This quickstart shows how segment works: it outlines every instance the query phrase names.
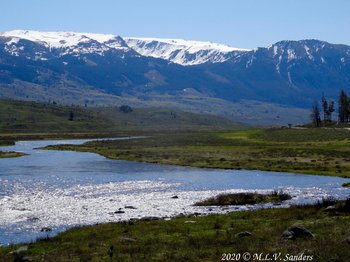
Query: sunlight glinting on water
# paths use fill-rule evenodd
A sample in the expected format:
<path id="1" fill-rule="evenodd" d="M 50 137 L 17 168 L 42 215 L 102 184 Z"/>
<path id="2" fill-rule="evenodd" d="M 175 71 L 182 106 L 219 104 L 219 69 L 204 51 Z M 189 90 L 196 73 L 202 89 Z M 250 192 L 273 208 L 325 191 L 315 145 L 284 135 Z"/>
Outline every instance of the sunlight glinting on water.
<path id="1" fill-rule="evenodd" d="M 73 226 L 125 220 L 150 216 L 168 218 L 181 214 L 189 214 L 198 213 L 202 214 L 219 213 L 274 206 L 270 204 L 256 206 L 200 207 L 192 206 L 196 202 L 222 193 L 247 192 L 255 192 L 266 193 L 275 190 L 281 190 L 292 195 L 293 199 L 285 202 L 284 206 L 294 203 L 309 203 L 328 196 L 339 198 L 346 198 L 349 190 L 340 186 L 347 179 L 343 178 L 257 171 L 201 169 L 110 160 L 96 154 L 75 152 L 36 150 L 32 149 L 51 144 L 83 143 L 88 140 L 68 140 L 66 141 L 24 141 L 10 147 L 2 147 L 2 150 L 11 150 L 24 152 L 30 155 L 18 158 L 0 159 L 1 168 L 0 175 L 0 243 L 4 244 L 35 240 L 35 238 L 55 234 Z M 52 229 L 52 232 L 40 232 L 45 227 Z"/>

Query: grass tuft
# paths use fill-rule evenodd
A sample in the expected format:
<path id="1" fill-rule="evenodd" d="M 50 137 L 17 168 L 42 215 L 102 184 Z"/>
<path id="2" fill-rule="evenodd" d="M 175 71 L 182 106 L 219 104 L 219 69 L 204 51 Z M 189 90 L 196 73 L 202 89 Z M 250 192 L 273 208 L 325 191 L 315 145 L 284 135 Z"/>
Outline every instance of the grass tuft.
<path id="1" fill-rule="evenodd" d="M 277 202 L 281 202 L 293 198 L 288 194 L 281 192 L 274 191 L 274 192 L 269 194 L 247 193 L 224 194 L 221 194 L 215 197 L 210 198 L 206 200 L 198 202 L 193 205 L 198 206 L 214 206 L 235 205 L 247 205 L 245 204 L 252 205 L 262 203 Z"/>

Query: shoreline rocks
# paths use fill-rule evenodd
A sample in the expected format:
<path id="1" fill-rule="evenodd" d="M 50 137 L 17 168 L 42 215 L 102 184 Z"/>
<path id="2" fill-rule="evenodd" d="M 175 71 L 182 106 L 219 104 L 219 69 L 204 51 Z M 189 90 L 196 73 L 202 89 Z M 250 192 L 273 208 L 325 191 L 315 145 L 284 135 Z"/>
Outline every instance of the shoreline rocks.
<path id="1" fill-rule="evenodd" d="M 313 239 L 314 237 L 314 236 L 309 230 L 302 226 L 298 225 L 293 225 L 295 226 L 291 226 L 282 233 L 281 238 L 281 239 L 288 240 L 294 240 L 298 238 L 309 239 Z"/>

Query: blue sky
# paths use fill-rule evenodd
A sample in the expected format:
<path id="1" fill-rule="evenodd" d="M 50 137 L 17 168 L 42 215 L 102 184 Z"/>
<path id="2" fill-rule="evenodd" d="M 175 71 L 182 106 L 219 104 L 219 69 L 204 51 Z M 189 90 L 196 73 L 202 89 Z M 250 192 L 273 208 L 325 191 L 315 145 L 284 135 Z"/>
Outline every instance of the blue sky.
<path id="1" fill-rule="evenodd" d="M 215 0 L 113 0 L 29 0 L 1 1 L 0 31 L 19 29 L 50 31 L 68 31 L 118 34 L 122 36 L 181 38 L 192 40 L 202 40 L 223 43 L 242 48 L 252 48 L 260 46 L 266 46 L 280 40 L 318 39 L 336 43 L 350 44 L 350 0 L 344 0 Z"/>

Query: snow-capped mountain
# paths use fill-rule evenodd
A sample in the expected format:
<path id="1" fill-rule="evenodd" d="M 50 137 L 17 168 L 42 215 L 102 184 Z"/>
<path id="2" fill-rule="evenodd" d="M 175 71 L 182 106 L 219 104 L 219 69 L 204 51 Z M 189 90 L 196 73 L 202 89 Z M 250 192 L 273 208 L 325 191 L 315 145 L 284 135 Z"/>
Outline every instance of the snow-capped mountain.
<path id="1" fill-rule="evenodd" d="M 38 44 L 41 48 L 35 52 L 35 59 L 47 60 L 52 54 L 59 56 L 69 55 L 68 54 L 77 56 L 84 54 L 97 54 L 102 55 L 111 49 L 126 52 L 130 51 L 130 49 L 123 39 L 120 36 L 109 34 L 75 33 L 76 32 L 45 32 L 22 30 L 7 31 L 9 32 L 0 33 L 0 37 L 5 38 L 5 50 L 13 55 L 18 56 L 25 51 L 24 49 L 24 45 L 21 45 L 21 41 L 29 41 Z"/>
<path id="2" fill-rule="evenodd" d="M 143 56 L 147 56 L 164 59 L 182 65 L 196 65 L 206 63 L 217 63 L 226 61 L 240 53 L 250 51 L 247 49 L 241 49 L 235 48 L 225 45 L 209 42 L 191 41 L 179 39 L 144 38 L 125 37 L 125 40 L 128 45 Z"/>
<path id="3" fill-rule="evenodd" d="M 335 45 L 324 41 L 314 40 L 302 40 L 298 41 L 281 41 L 274 44 L 268 47 L 267 50 L 277 63 L 276 68 L 279 72 L 279 67 L 282 62 L 291 64 L 301 60 L 309 61 L 314 63 L 325 64 L 335 63 L 339 65 L 345 64 L 349 62 L 350 50 L 349 46 L 343 45 Z"/>
<path id="4" fill-rule="evenodd" d="M 232 118 L 232 110 L 226 109 L 240 101 L 249 106 L 245 109 L 238 108 L 235 114 L 242 120 L 244 112 L 251 110 L 253 119 L 255 114 L 249 105 L 257 105 L 255 101 L 262 103 L 269 103 L 269 106 L 260 106 L 260 112 L 270 117 L 270 108 L 277 104 L 289 107 L 307 108 L 323 94 L 331 99 L 336 99 L 340 88 L 350 88 L 350 46 L 334 44 L 316 40 L 281 41 L 265 48 L 258 48 L 250 51 L 233 48 L 218 44 L 169 39 L 151 39 L 123 38 L 119 36 L 98 34 L 59 32 L 42 32 L 17 30 L 0 34 L 0 98 L 28 99 L 45 101 L 52 100 L 68 103 L 83 103 L 99 104 L 112 103 L 126 99 L 132 105 L 155 105 L 166 104 L 188 109 L 197 112 L 218 113 Z M 276 120 L 279 113 L 275 111 Z"/>
<path id="5" fill-rule="evenodd" d="M 159 58 L 182 65 L 196 65 L 206 63 L 216 63 L 223 62 L 241 53 L 249 50 L 235 48 L 225 45 L 210 42 L 190 41 L 178 39 L 142 38 L 123 38 L 119 36 L 110 34 L 77 33 L 75 32 L 44 32 L 24 30 L 15 30 L 1 33 L 0 37 L 7 38 L 5 50 L 16 56 L 25 54 L 24 46 L 19 43 L 24 40 L 39 44 L 41 50 L 36 50 L 34 57 L 28 56 L 28 58 L 43 60 L 49 59 L 50 55 L 63 56 L 68 54 L 78 56 L 86 54 L 93 54 L 104 55 L 106 51 L 115 50 L 125 52 L 136 51 L 139 55 L 150 57 Z"/>
<path id="6" fill-rule="evenodd" d="M 296 106 L 307 107 L 312 103 L 312 100 L 318 100 L 322 93 L 336 100 L 336 98 L 340 89 L 350 87 L 350 46 L 338 44 L 332 44 L 324 41 L 314 40 L 289 41 L 285 40 L 276 43 L 266 48 L 257 48 L 250 52 L 247 52 L 226 62 L 210 65 L 210 72 L 216 79 L 220 79 L 231 83 L 235 90 L 230 95 L 225 91 L 226 96 L 233 96 L 243 92 L 251 92 L 261 97 L 265 97 L 274 102 L 292 104 Z"/>

